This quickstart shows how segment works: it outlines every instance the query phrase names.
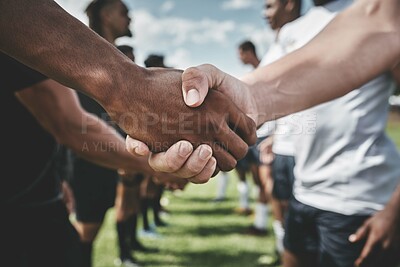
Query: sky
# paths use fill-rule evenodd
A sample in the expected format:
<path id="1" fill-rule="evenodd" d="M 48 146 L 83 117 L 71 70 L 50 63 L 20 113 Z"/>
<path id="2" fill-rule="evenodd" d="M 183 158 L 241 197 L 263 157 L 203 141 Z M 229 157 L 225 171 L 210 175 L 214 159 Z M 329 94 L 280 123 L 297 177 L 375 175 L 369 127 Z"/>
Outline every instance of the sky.
<path id="1" fill-rule="evenodd" d="M 251 40 L 256 46 L 258 56 L 261 58 L 268 48 L 274 38 L 274 34 L 262 15 L 264 0 L 135 0 L 123 0 L 130 10 L 130 15 L 133 19 L 130 26 L 134 36 L 130 38 L 119 38 L 115 43 L 130 45 L 135 48 L 136 64 L 143 66 L 144 59 L 150 54 L 164 54 L 166 66 L 183 69 L 205 63 L 210 63 L 230 74 L 239 77 L 252 70 L 252 66 L 243 66 L 238 57 L 237 46 L 244 40 Z M 87 25 L 88 21 L 84 10 L 91 0 L 55 0 L 61 7 Z M 305 11 L 309 6 L 309 0 L 304 0 L 308 2 L 302 6 Z"/>

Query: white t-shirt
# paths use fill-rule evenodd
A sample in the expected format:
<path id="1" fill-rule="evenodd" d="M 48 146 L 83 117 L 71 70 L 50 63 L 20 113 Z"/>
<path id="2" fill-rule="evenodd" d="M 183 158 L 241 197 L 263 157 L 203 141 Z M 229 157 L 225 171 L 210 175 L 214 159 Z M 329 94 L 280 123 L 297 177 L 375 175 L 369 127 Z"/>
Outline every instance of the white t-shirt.
<path id="1" fill-rule="evenodd" d="M 314 118 L 316 127 L 314 131 L 303 132 L 296 136 L 296 142 L 295 157 L 296 161 L 294 194 L 296 199 L 303 203 L 320 209 L 348 215 L 363 214 L 370 214 L 382 209 L 390 198 L 400 181 L 400 156 L 394 144 L 385 134 L 385 129 L 388 112 L 388 100 L 393 88 L 393 81 L 389 73 L 385 73 L 359 88 L 340 98 L 301 112 L 299 118 L 301 122 L 305 118 Z M 281 31 L 282 40 L 289 52 L 304 45 L 328 24 L 335 14 L 322 7 L 314 7 L 305 16 L 285 26 Z M 335 1 L 337 6 L 341 1 Z M 352 1 L 342 1 L 348 3 Z"/>
<path id="2" fill-rule="evenodd" d="M 259 65 L 259 67 L 261 67 L 269 64 L 281 58 L 285 53 L 282 49 L 282 47 L 280 44 L 278 39 L 276 39 L 271 45 L 268 50 L 266 54 L 263 57 Z M 258 138 L 269 136 L 274 133 L 275 129 L 275 121 L 269 121 L 260 126 L 256 133 Z"/>
<path id="3" fill-rule="evenodd" d="M 257 136 L 262 137 L 273 134 L 274 135 L 274 139 L 272 147 L 272 151 L 276 154 L 290 156 L 294 156 L 294 147 L 292 133 L 293 135 L 293 125 L 294 127 L 293 119 L 297 117 L 293 114 L 273 121 L 270 121 L 262 125 L 257 131 Z M 280 35 L 278 35 L 276 39 L 262 59 L 260 63 L 259 67 L 265 66 L 283 57 L 287 52 L 282 44 L 280 40 Z"/>

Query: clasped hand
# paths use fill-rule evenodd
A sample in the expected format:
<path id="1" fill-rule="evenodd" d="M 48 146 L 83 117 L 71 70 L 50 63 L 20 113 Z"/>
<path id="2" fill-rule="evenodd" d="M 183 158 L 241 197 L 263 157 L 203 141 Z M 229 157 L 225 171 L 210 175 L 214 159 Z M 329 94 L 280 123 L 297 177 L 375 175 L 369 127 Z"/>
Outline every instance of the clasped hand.
<path id="1" fill-rule="evenodd" d="M 256 127 L 254 121 L 247 116 L 229 97 L 216 90 L 211 90 L 205 98 L 204 103 L 194 108 L 186 106 L 182 94 L 182 71 L 170 69 L 153 68 L 147 70 L 143 81 L 140 85 L 132 100 L 131 94 L 126 94 L 125 98 L 120 100 L 119 105 L 108 111 L 121 128 L 129 135 L 127 147 L 130 151 L 144 156 L 150 152 L 155 153 L 150 156 L 149 164 L 157 171 L 175 173 L 178 177 L 189 178 L 194 182 L 205 182 L 219 169 L 223 171 L 228 171 L 234 168 L 238 160 L 244 157 L 247 152 L 248 146 L 254 144 L 256 139 L 255 131 Z M 132 142 L 132 138 L 143 142 Z"/>

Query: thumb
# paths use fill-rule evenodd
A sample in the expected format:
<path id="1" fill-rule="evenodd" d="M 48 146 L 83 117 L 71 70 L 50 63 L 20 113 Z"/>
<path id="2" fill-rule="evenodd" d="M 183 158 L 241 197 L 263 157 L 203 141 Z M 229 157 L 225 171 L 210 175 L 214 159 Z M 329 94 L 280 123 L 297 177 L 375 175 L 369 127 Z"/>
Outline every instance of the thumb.
<path id="1" fill-rule="evenodd" d="M 149 155 L 150 151 L 147 145 L 144 143 L 138 140 L 132 138 L 128 135 L 126 138 L 126 147 L 127 151 L 134 155 L 139 156 L 144 156 Z"/>
<path id="2" fill-rule="evenodd" d="M 200 106 L 203 102 L 208 93 L 209 89 L 217 86 L 217 82 L 222 74 L 223 73 L 213 66 L 208 64 L 204 64 L 197 67 L 191 67 L 185 70 L 182 74 L 182 88 L 184 100 L 187 105 L 191 107 L 196 107 Z"/>

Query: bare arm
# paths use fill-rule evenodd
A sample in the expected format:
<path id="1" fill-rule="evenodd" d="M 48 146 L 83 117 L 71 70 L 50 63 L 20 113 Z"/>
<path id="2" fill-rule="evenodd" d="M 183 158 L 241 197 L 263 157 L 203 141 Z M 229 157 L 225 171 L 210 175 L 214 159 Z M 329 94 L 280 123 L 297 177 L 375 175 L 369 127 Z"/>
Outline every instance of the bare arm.
<path id="1" fill-rule="evenodd" d="M 20 0 L 12 1 L 0 0 L 0 10 L 2 10 L 0 18 L 0 49 L 14 58 L 71 88 L 84 92 L 102 103 L 109 102 L 116 91 L 124 89 L 123 82 L 128 73 L 131 77 L 139 74 L 140 68 L 125 57 L 112 45 L 99 36 L 85 25 L 70 15 L 53 1 L 45 0 L 37 0 L 34 4 L 28 0 Z M 135 80 L 140 81 L 136 76 Z"/>
<path id="2" fill-rule="evenodd" d="M 138 171 L 154 174 L 153 170 L 149 166 L 145 157 L 135 157 L 125 150 L 125 140 L 111 127 L 102 120 L 95 116 L 83 110 L 80 105 L 76 93 L 72 90 L 64 87 L 58 83 L 52 80 L 46 80 L 31 87 L 23 90 L 16 93 L 18 98 L 34 116 L 45 129 L 54 136 L 57 142 L 70 148 L 80 156 L 97 164 L 110 168 L 115 169 L 119 168 L 137 172 Z"/>
<path id="3" fill-rule="evenodd" d="M 324 30 L 305 46 L 270 65 L 256 70 L 244 78 L 245 82 L 252 85 L 253 91 L 261 117 L 262 121 L 273 119 L 276 115 L 281 116 L 295 112 L 335 98 L 341 96 L 358 87 L 385 71 L 389 71 L 400 62 L 400 2 L 395 0 L 358 0 L 352 6 L 337 16 Z"/>

